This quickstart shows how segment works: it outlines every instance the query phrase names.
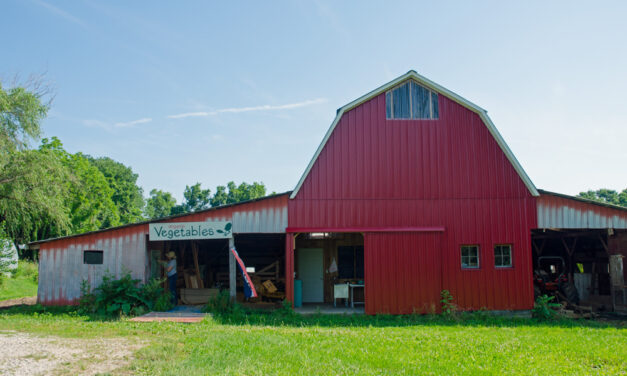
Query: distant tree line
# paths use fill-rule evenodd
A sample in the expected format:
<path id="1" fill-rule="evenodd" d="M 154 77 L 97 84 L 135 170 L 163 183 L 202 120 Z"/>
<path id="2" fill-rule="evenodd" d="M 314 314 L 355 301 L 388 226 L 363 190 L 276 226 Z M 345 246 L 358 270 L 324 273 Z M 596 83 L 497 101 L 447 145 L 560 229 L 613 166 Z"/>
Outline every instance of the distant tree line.
<path id="1" fill-rule="evenodd" d="M 48 238 L 97 230 L 177 214 L 181 214 L 265 196 L 266 189 L 263 183 L 241 184 L 230 182 L 225 186 L 218 186 L 214 194 L 208 189 L 203 189 L 199 183 L 186 187 L 183 193 L 184 199 L 179 205 L 171 193 L 156 189 L 151 190 L 148 199 L 144 198 L 142 188 L 137 185 L 138 176 L 130 167 L 107 157 L 93 157 L 79 152 L 72 154 L 65 150 L 61 141 L 55 137 L 41 139 L 41 122 L 46 116 L 51 103 L 46 101 L 49 91 L 36 81 L 30 85 L 16 86 L 6 89 L 0 84 L 0 231 L 17 244 Z M 39 146 L 33 148 L 31 144 L 41 141 Z"/>
<path id="2" fill-rule="evenodd" d="M 627 188 L 620 192 L 614 190 L 606 189 L 600 189 L 595 191 L 589 190 L 587 192 L 583 192 L 579 193 L 578 197 L 584 198 L 605 203 L 626 207 L 627 207 Z"/>

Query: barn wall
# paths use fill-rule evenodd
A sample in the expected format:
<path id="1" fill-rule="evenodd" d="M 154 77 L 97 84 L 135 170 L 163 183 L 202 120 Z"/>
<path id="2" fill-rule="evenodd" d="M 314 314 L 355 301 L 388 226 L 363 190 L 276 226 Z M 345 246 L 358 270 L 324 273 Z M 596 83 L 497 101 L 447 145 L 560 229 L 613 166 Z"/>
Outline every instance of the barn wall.
<path id="1" fill-rule="evenodd" d="M 439 96 L 440 120 L 386 120 L 384 93 L 343 114 L 295 198 L 289 201 L 289 227 L 304 228 L 442 226 L 446 229 L 441 236 L 440 249 L 433 251 L 441 254 L 441 289 L 450 290 L 460 307 L 470 309 L 530 309 L 533 303 L 530 232 L 537 222 L 535 200 L 478 115 L 443 96 Z M 464 244 L 479 244 L 481 268 L 474 270 L 461 269 L 459 247 Z M 495 269 L 493 257 L 494 244 L 513 244 L 514 267 L 509 269 Z M 387 250 L 377 250 L 378 254 L 388 253 L 392 258 L 394 242 L 403 242 L 404 236 L 390 234 Z M 387 308 L 377 303 L 366 305 L 367 313 L 375 313 Z M 392 265 L 383 264 L 380 272 L 390 274 L 396 273 Z M 419 261 L 435 268 L 434 259 L 426 258 Z M 401 313 L 405 307 L 389 307 L 390 313 Z M 395 289 L 391 294 L 402 294 Z"/>
<path id="2" fill-rule="evenodd" d="M 132 277 L 143 281 L 145 277 L 146 251 L 145 235 L 147 231 L 147 225 L 143 225 L 76 238 L 42 244 L 40 248 L 38 302 L 42 304 L 74 304 L 80 296 L 82 280 L 87 280 L 92 288 L 99 286 L 105 273 L 109 273 L 119 277 L 127 270 L 131 272 Z M 103 250 L 103 265 L 83 265 L 83 250 Z"/>
<path id="3" fill-rule="evenodd" d="M 104 273 L 109 272 L 119 277 L 124 270 L 129 270 L 134 278 L 145 282 L 148 262 L 145 242 L 149 227 L 147 223 L 142 223 L 125 227 L 44 242 L 40 246 L 38 302 L 45 304 L 74 304 L 80 296 L 80 288 L 83 280 L 89 281 L 92 288 L 100 285 Z M 287 225 L 287 194 L 240 204 L 164 220 L 168 222 L 188 222 L 214 220 L 233 220 L 233 233 L 284 233 Z M 83 265 L 83 250 L 103 250 L 103 265 Z"/>
<path id="4" fill-rule="evenodd" d="M 627 210 L 611 208 L 548 194 L 541 194 L 537 201 L 538 228 L 580 229 L 602 229 L 606 228 L 621 229 L 627 229 Z"/>

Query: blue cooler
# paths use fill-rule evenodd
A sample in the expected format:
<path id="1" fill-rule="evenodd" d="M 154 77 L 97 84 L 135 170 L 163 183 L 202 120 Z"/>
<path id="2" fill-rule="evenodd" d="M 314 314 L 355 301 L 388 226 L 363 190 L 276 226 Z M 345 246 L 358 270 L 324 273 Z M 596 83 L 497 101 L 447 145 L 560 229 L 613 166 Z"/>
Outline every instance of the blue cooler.
<path id="1" fill-rule="evenodd" d="M 294 281 L 294 307 L 301 307 L 302 305 L 302 280 L 296 279 Z"/>

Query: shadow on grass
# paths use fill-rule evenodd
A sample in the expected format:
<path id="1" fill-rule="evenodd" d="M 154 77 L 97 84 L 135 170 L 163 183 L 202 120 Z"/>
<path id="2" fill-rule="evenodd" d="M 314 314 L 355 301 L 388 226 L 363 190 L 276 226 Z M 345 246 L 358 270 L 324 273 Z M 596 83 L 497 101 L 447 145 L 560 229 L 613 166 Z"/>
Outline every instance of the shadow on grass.
<path id="1" fill-rule="evenodd" d="M 83 318 L 87 321 L 108 322 L 119 321 L 120 318 L 95 314 L 86 314 L 80 311 L 79 306 L 64 305 L 66 306 L 44 306 L 40 304 L 36 304 L 32 305 L 18 305 L 10 307 L 0 308 L 0 316 L 17 316 L 48 317 L 68 317 L 66 318 L 79 317 Z"/>
<path id="2" fill-rule="evenodd" d="M 550 327 L 573 328 L 627 328 L 627 320 L 610 320 L 606 321 L 590 320 L 557 319 L 550 321 L 541 321 L 536 319 L 495 316 L 487 312 L 464 312 L 452 316 L 430 315 L 335 315 L 322 314 L 301 315 L 287 309 L 278 309 L 273 311 L 248 309 L 238 306 L 230 313 L 211 313 L 212 321 L 222 325 L 241 325 L 291 327 L 405 327 L 418 326 L 497 327 L 507 328 L 518 327 Z M 80 318 L 86 321 L 105 322 L 118 322 L 121 318 L 81 313 L 78 306 L 44 306 L 37 304 L 17 306 L 0 310 L 0 316 L 21 316 L 71 318 Z"/>
<path id="3" fill-rule="evenodd" d="M 605 321 L 562 319 L 545 321 L 529 318 L 519 318 L 496 316 L 486 312 L 465 312 L 449 316 L 416 314 L 417 315 L 331 315 L 325 314 L 301 315 L 285 309 L 279 309 L 271 312 L 239 308 L 229 313 L 212 313 L 213 320 L 219 324 L 228 325 L 286 326 L 295 327 L 399 327 L 422 326 L 454 326 L 477 327 L 554 327 L 573 328 L 577 327 L 594 328 L 623 328 L 627 327 L 627 321 Z"/>

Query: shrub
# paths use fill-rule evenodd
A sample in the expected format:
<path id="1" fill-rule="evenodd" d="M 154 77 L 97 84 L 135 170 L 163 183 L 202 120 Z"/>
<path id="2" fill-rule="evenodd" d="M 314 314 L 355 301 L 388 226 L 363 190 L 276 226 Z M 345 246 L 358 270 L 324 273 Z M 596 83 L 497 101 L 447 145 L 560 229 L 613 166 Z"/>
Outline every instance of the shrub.
<path id="1" fill-rule="evenodd" d="M 537 319 L 542 320 L 549 320 L 557 318 L 558 314 L 556 310 L 560 307 L 560 304 L 550 302 L 556 297 L 552 296 L 542 295 L 537 298 L 535 302 L 534 307 L 532 311 L 532 316 Z"/>
<path id="2" fill-rule="evenodd" d="M 286 299 L 282 301 L 282 305 L 279 309 L 275 310 L 275 314 L 282 317 L 291 317 L 297 315 L 292 307 L 292 303 Z M 321 315 L 320 308 L 316 306 L 316 315 L 320 316 Z"/>
<path id="3" fill-rule="evenodd" d="M 457 312 L 457 306 L 453 302 L 453 297 L 450 292 L 451 291 L 446 290 L 442 290 L 440 294 L 441 298 L 440 302 L 442 315 L 449 317 L 454 317 Z"/>
<path id="4" fill-rule="evenodd" d="M 208 312 L 221 315 L 227 315 L 233 313 L 235 309 L 236 303 L 231 300 L 230 294 L 228 290 L 221 290 L 217 295 L 209 299 L 207 305 L 203 308 L 203 312 Z"/>
<path id="5" fill-rule="evenodd" d="M 137 315 L 142 314 L 148 310 L 158 309 L 156 308 L 167 310 L 171 308 L 171 303 L 167 304 L 163 301 L 172 297 L 161 286 L 162 280 L 152 280 L 140 287 L 139 280 L 132 278 L 128 271 L 119 279 L 115 279 L 113 275 L 109 274 L 105 274 L 101 284 L 91 292 L 88 281 L 83 281 L 81 288 L 82 295 L 79 302 L 80 306 L 80 310 L 84 313 L 96 313 L 103 316 Z"/>
<path id="6" fill-rule="evenodd" d="M 15 272 L 14 277 L 19 277 L 19 276 L 27 278 L 32 278 L 33 282 L 38 282 L 38 265 L 37 263 L 25 260 L 20 260 L 17 268 Z"/>

